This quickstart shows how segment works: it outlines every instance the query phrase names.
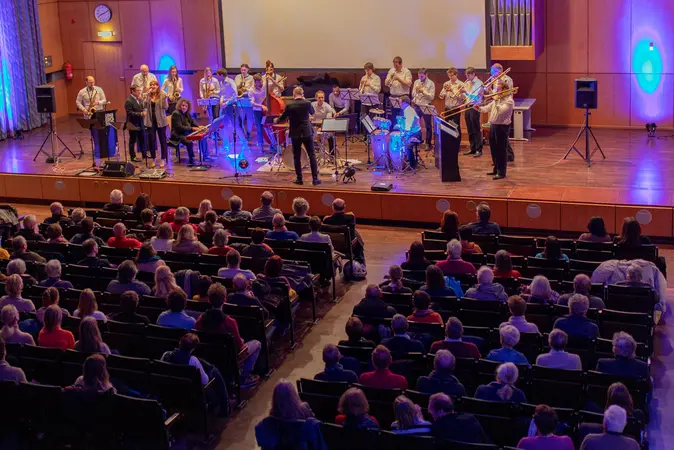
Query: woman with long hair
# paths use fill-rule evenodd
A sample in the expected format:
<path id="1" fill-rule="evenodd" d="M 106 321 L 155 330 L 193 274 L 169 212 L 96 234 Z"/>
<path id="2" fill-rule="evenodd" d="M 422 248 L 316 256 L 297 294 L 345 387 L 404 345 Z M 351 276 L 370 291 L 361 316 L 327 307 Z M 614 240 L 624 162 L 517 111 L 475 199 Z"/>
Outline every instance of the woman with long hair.
<path id="1" fill-rule="evenodd" d="M 43 347 L 58 348 L 62 350 L 73 349 L 75 342 L 73 334 L 70 331 L 61 329 L 62 319 L 62 313 L 60 308 L 56 305 L 51 305 L 45 310 L 44 317 L 44 327 L 40 331 L 38 337 L 38 345 Z"/>
<path id="2" fill-rule="evenodd" d="M 194 165 L 194 160 L 193 141 L 188 140 L 185 136 L 199 129 L 198 125 L 191 116 L 191 110 L 192 106 L 190 101 L 184 98 L 180 98 L 177 103 L 175 111 L 172 112 L 171 117 L 171 141 L 184 145 L 187 150 L 189 158 L 189 165 Z"/>
<path id="3" fill-rule="evenodd" d="M 455 239 L 459 239 L 459 233 L 458 235 L 459 225 L 459 221 L 458 214 L 450 210 L 446 210 L 443 215 L 438 231 L 444 232 L 448 240 Z"/>
<path id="4" fill-rule="evenodd" d="M 168 98 L 169 102 L 168 115 L 171 115 L 176 108 L 176 105 L 181 96 L 184 89 L 183 86 L 183 81 L 178 72 L 176 65 L 172 65 L 169 69 L 169 72 L 162 85 L 162 89 Z"/>
<path id="5" fill-rule="evenodd" d="M 208 199 L 203 199 L 200 203 L 198 209 L 198 211 L 196 215 L 200 220 L 204 220 L 205 214 L 213 209 L 212 204 L 212 202 Z"/>
<path id="6" fill-rule="evenodd" d="M 146 272 L 155 273 L 160 266 L 165 266 L 165 263 L 157 253 L 150 242 L 145 242 L 140 248 L 137 256 L 135 260 L 137 269 L 141 272 Z"/>
<path id="7" fill-rule="evenodd" d="M 652 244 L 650 238 L 641 234 L 641 227 L 638 221 L 633 217 L 626 217 L 623 223 L 620 236 L 616 236 L 615 241 L 616 245 L 629 248 L 635 248 L 644 245 L 648 245 Z"/>
<path id="8" fill-rule="evenodd" d="M 44 323 L 44 315 L 45 311 L 49 306 L 54 305 L 59 306 L 60 295 L 58 289 L 54 287 L 49 287 L 43 292 L 42 297 L 42 306 L 37 310 L 36 315 L 37 320 L 41 323 Z M 60 308 L 63 315 L 70 316 L 69 312 L 65 308 Z"/>
<path id="9" fill-rule="evenodd" d="M 160 88 L 157 80 L 151 80 L 149 86 L 149 91 L 147 96 L 144 101 L 144 107 L 147 114 L 144 116 L 144 124 L 147 130 L 149 138 L 149 149 L 152 159 L 150 164 L 150 168 L 155 168 L 157 137 L 158 135 L 161 152 L 160 167 L 164 167 L 165 163 L 168 159 L 167 154 L 168 150 L 167 146 L 166 129 L 168 125 L 168 120 L 166 114 L 169 106 L 168 97 Z"/>
<path id="10" fill-rule="evenodd" d="M 202 223 L 200 222 L 198 230 L 198 234 L 209 233 L 214 233 L 218 230 L 224 229 L 223 225 L 217 221 L 217 215 L 215 211 L 209 210 L 204 214 Z"/>
<path id="11" fill-rule="evenodd" d="M 602 242 L 611 242 L 612 240 L 610 236 L 607 232 L 605 226 L 604 219 L 600 216 L 592 216 L 587 225 L 588 232 L 580 235 L 578 239 L 580 241 L 601 243 Z"/>
<path id="12" fill-rule="evenodd" d="M 402 270 L 427 270 L 425 269 L 432 264 L 425 258 L 425 249 L 423 243 L 419 241 L 414 241 L 410 246 L 406 260 L 401 265 Z"/>
<path id="13" fill-rule="evenodd" d="M 513 278 L 517 279 L 521 277 L 520 271 L 513 270 L 513 266 L 511 257 L 509 253 L 505 250 L 499 250 L 495 255 L 495 262 L 493 270 L 495 278 Z"/>
<path id="14" fill-rule="evenodd" d="M 429 265 L 426 270 L 426 283 L 419 289 L 426 292 L 432 297 L 457 296 L 455 292 L 452 288 L 446 286 L 444 274 L 440 268 L 434 265 Z"/>
<path id="15" fill-rule="evenodd" d="M 391 424 L 391 429 L 395 434 L 418 435 L 425 435 L 430 433 L 431 422 L 425 420 L 419 406 L 413 403 L 410 399 L 403 395 L 396 397 L 393 405 L 394 409 L 394 413 L 396 420 Z"/>
<path id="16" fill-rule="evenodd" d="M 545 246 L 543 252 L 536 254 L 535 258 L 543 258 L 549 260 L 562 260 L 568 262 L 569 260 L 568 256 L 562 252 L 561 244 L 558 239 L 554 236 L 548 236 L 545 242 Z"/>
<path id="17" fill-rule="evenodd" d="M 339 415 L 335 419 L 335 423 L 342 425 L 346 428 L 367 429 L 379 429 L 380 426 L 375 418 L 369 415 L 369 404 L 364 392 L 360 389 L 353 387 L 345 391 L 340 398 L 338 406 Z"/>
<path id="18" fill-rule="evenodd" d="M 105 314 L 98 310 L 98 306 L 94 292 L 90 289 L 87 288 L 82 291 L 79 297 L 78 308 L 74 311 L 73 316 L 78 317 L 83 319 L 90 316 L 97 320 L 105 322 L 108 320 Z"/>
<path id="19" fill-rule="evenodd" d="M 487 385 L 482 385 L 477 388 L 474 398 L 478 399 L 501 402 L 506 402 L 521 403 L 526 402 L 526 398 L 523 392 L 515 386 L 519 375 L 517 367 L 515 364 L 509 362 L 499 365 L 496 371 L 496 381 L 492 382 Z"/>
<path id="20" fill-rule="evenodd" d="M 146 209 L 151 209 L 156 215 L 157 209 L 153 204 L 150 196 L 146 193 L 141 193 L 136 199 L 132 209 L 132 213 L 136 218 L 140 218 L 141 212 Z"/>
<path id="21" fill-rule="evenodd" d="M 116 390 L 110 381 L 110 379 L 105 358 L 99 354 L 95 354 L 88 357 L 83 364 L 83 374 L 79 376 L 73 385 L 65 389 L 70 390 L 76 390 L 93 393 L 105 393 L 107 392 L 116 393 Z"/>
<path id="22" fill-rule="evenodd" d="M 186 254 L 191 253 L 208 253 L 208 248 L 203 243 L 199 242 L 195 234 L 195 231 L 191 224 L 183 224 L 180 229 L 176 240 L 173 244 L 173 252 L 180 253 Z"/>
<path id="23" fill-rule="evenodd" d="M 644 412 L 639 409 L 634 407 L 633 399 L 627 387 L 623 383 L 617 382 L 609 386 L 607 393 L 607 400 L 604 410 L 608 409 L 609 406 L 614 405 L 620 406 L 626 411 L 628 416 L 632 417 L 645 423 L 646 419 Z"/>
<path id="24" fill-rule="evenodd" d="M 170 268 L 170 267 L 164 265 L 158 268 L 155 273 L 155 284 L 153 290 L 154 296 L 166 299 L 171 292 L 178 291 L 183 291 L 177 284 L 174 276 Z"/>
<path id="25" fill-rule="evenodd" d="M 157 229 L 156 237 L 155 235 L 149 240 L 154 250 L 166 252 L 167 251 L 172 251 L 173 243 L 174 245 L 173 232 L 170 223 L 162 223 Z"/>
<path id="26" fill-rule="evenodd" d="M 74 349 L 81 352 L 90 353 L 96 353 L 109 354 L 111 353 L 109 347 L 103 342 L 97 322 L 93 317 L 89 316 L 81 320 L 79 331 L 79 340 L 75 342 L 75 346 Z"/>

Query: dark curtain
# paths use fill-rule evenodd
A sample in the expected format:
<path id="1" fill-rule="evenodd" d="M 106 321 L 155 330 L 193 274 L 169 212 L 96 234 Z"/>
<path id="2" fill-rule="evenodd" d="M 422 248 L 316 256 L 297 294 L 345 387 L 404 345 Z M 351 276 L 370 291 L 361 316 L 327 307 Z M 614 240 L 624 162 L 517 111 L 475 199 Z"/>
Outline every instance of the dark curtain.
<path id="1" fill-rule="evenodd" d="M 29 130 L 43 125 L 48 117 L 37 112 L 34 89 L 45 82 L 42 48 L 37 8 L 37 0 L 0 0 L 0 140 L 5 139 L 10 131 L 19 130 Z"/>

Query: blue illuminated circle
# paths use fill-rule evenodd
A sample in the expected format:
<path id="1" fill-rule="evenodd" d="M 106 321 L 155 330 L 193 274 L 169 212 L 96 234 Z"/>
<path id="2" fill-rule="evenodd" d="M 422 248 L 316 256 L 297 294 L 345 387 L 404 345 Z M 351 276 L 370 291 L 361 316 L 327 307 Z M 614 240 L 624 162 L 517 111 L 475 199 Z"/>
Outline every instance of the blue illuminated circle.
<path id="1" fill-rule="evenodd" d="M 639 87 L 646 93 L 651 94 L 657 90 L 661 83 L 663 67 L 662 55 L 658 46 L 651 46 L 652 40 L 648 39 L 642 39 L 635 45 L 632 61 L 632 71 L 636 76 Z"/>

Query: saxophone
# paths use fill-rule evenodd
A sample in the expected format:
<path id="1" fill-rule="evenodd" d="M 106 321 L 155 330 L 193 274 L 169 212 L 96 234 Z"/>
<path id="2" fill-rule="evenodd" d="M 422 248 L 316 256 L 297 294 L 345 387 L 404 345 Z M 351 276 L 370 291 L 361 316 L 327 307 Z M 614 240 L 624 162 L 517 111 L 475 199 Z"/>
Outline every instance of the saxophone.
<path id="1" fill-rule="evenodd" d="M 172 95 L 171 93 L 171 98 L 172 102 L 176 102 L 180 99 L 181 95 L 179 91 L 178 93 L 177 86 L 177 76 L 176 78 L 172 80 L 173 88 Z"/>
<path id="2" fill-rule="evenodd" d="M 245 92 L 245 80 L 243 76 L 241 78 L 241 83 L 237 90 L 237 94 L 240 98 Z"/>
<path id="3" fill-rule="evenodd" d="M 97 110 L 93 100 L 95 100 L 98 93 L 98 92 L 94 87 L 94 93 L 90 100 L 90 104 L 87 113 L 84 114 L 89 118 L 95 114 Z"/>

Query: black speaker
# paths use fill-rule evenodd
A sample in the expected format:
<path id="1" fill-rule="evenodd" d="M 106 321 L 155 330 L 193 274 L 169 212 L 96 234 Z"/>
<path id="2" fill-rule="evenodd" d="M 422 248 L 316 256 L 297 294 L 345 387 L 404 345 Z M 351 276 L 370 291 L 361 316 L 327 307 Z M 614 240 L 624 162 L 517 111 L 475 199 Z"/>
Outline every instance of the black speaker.
<path id="1" fill-rule="evenodd" d="M 596 109 L 598 102 L 598 83 L 596 79 L 590 78 L 580 78 L 575 80 L 575 107 L 581 109 Z"/>
<path id="2" fill-rule="evenodd" d="M 124 178 L 129 177 L 134 175 L 135 171 L 135 167 L 132 163 L 128 162 L 118 161 L 105 161 L 103 168 L 102 175 L 106 177 Z"/>
<path id="3" fill-rule="evenodd" d="M 43 113 L 56 113 L 56 102 L 54 90 L 54 86 L 50 85 L 42 85 L 35 88 L 36 100 L 38 112 Z"/>
<path id="4" fill-rule="evenodd" d="M 393 188 L 393 184 L 389 182 L 385 181 L 381 181 L 373 184 L 371 188 L 371 191 L 378 192 L 388 192 L 392 190 Z"/>

